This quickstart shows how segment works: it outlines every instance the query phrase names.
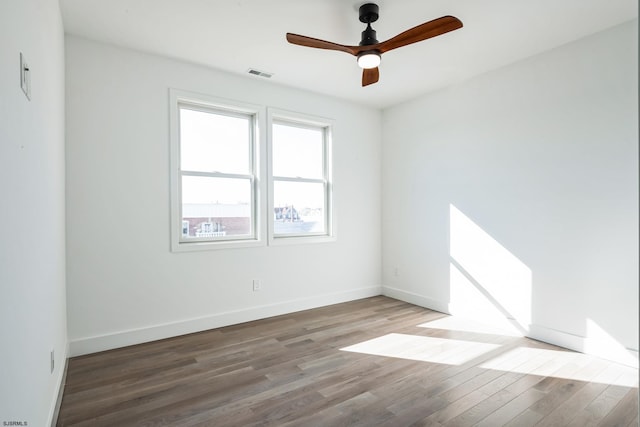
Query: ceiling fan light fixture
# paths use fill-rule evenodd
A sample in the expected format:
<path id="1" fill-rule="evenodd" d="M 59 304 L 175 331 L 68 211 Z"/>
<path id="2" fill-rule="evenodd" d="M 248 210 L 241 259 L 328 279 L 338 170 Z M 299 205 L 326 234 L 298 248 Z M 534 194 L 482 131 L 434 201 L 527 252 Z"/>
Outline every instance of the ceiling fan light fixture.
<path id="1" fill-rule="evenodd" d="M 359 7 L 359 20 L 368 25 L 362 33 L 362 38 L 358 46 L 344 45 L 306 36 L 290 33 L 286 33 L 286 38 L 289 43 L 312 48 L 340 51 L 357 57 L 357 63 L 362 69 L 362 87 L 377 83 L 379 79 L 379 67 L 381 60 L 381 55 L 391 50 L 419 42 L 462 28 L 463 24 L 458 18 L 448 15 L 423 23 L 407 30 L 383 42 L 379 42 L 376 37 L 376 31 L 371 27 L 371 23 L 376 22 L 379 17 L 379 7 L 373 3 L 366 3 Z"/>
<path id="2" fill-rule="evenodd" d="M 358 55 L 357 62 L 360 67 L 364 69 L 369 69 L 378 67 L 381 61 L 381 57 L 379 53 L 370 51 L 364 52 Z"/>

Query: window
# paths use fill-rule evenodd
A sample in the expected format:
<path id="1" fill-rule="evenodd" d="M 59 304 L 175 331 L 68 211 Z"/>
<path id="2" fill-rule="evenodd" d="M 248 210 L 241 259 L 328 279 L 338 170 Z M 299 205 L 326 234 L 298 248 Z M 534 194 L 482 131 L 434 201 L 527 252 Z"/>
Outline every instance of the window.
<path id="1" fill-rule="evenodd" d="M 250 244 L 258 242 L 258 197 L 256 123 L 257 112 L 255 108 L 218 102 L 212 99 L 171 90 L 172 151 L 172 249 L 177 250 L 189 250 L 234 245 Z"/>
<path id="2" fill-rule="evenodd" d="M 323 240 L 334 236 L 332 213 L 331 183 L 330 176 L 331 165 L 330 146 L 331 127 L 328 122 L 291 113 L 281 112 L 270 110 L 270 164 L 271 168 L 270 197 L 271 213 L 270 242 L 295 242 Z"/>
<path id="3" fill-rule="evenodd" d="M 171 153 L 171 247 L 173 251 L 185 251 L 263 245 L 268 234 L 270 244 L 301 243 L 335 240 L 335 224 L 331 175 L 331 121 L 259 106 L 228 101 L 197 94 L 170 89 Z M 259 141 L 268 141 L 264 146 Z"/>

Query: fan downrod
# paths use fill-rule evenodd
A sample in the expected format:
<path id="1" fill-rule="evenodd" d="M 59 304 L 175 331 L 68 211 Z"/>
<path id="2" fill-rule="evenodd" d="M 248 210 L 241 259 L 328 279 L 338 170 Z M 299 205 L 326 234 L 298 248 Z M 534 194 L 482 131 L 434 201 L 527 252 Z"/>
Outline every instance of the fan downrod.
<path id="1" fill-rule="evenodd" d="M 376 37 L 376 31 L 371 27 L 371 23 L 377 21 L 379 17 L 379 9 L 377 5 L 372 3 L 368 3 L 363 5 L 359 9 L 359 20 L 362 22 L 367 24 L 367 28 L 361 33 L 361 42 L 358 44 L 361 46 L 367 46 L 372 45 L 380 43 L 379 42 Z"/>

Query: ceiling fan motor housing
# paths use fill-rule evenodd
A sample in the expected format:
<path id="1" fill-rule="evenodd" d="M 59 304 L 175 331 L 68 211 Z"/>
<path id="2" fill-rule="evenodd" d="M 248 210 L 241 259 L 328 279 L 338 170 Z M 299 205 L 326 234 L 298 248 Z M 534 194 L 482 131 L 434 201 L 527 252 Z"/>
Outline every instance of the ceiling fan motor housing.
<path id="1" fill-rule="evenodd" d="M 367 28 L 363 31 L 361 35 L 362 37 L 361 42 L 358 44 L 361 46 L 366 46 L 376 44 L 380 42 L 376 39 L 376 31 L 368 24 Z"/>
<path id="2" fill-rule="evenodd" d="M 376 38 L 376 31 L 371 27 L 370 23 L 377 21 L 379 14 L 379 9 L 377 5 L 372 3 L 368 3 L 363 5 L 359 9 L 359 20 L 362 22 L 367 24 L 367 28 L 361 33 L 361 42 L 358 44 L 361 46 L 366 46 L 376 44 L 380 42 Z"/>

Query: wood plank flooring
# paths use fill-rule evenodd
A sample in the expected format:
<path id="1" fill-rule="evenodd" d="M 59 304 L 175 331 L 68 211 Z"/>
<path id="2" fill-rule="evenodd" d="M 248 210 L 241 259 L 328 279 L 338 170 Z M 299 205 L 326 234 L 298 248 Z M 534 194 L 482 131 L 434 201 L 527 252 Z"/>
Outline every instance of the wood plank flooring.
<path id="1" fill-rule="evenodd" d="M 58 426 L 391 426 L 638 426 L 638 370 L 520 337 L 463 327 L 447 315 L 384 297 L 376 297 L 70 359 Z"/>

